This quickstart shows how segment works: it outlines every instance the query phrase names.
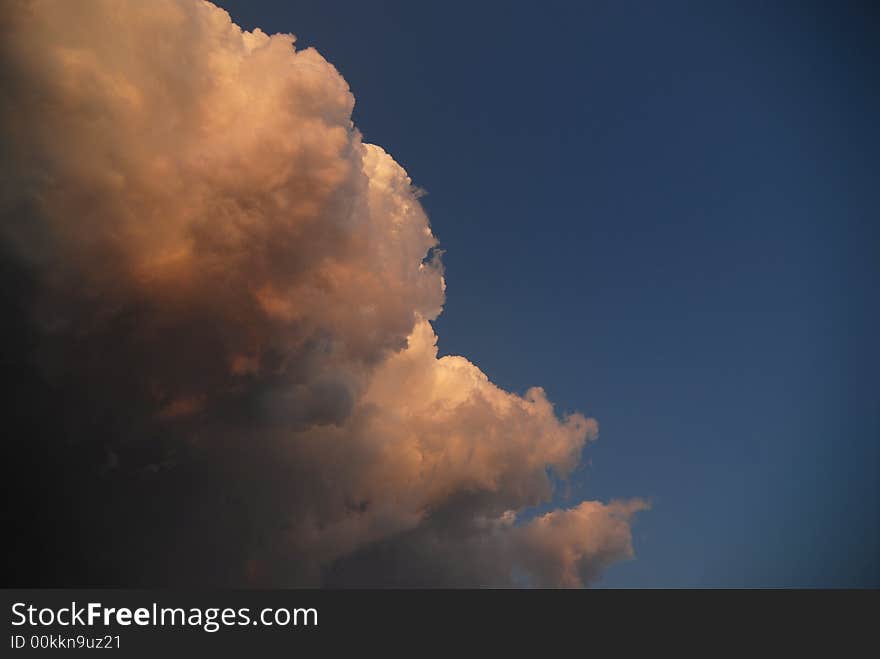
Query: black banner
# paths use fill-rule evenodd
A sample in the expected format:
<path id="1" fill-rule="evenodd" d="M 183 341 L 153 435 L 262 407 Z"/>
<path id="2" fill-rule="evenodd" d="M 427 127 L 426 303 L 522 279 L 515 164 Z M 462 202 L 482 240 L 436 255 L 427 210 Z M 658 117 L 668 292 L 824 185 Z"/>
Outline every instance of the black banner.
<path id="1" fill-rule="evenodd" d="M 532 646 L 554 653 L 592 652 L 611 643 L 616 652 L 635 651 L 641 647 L 670 648 L 696 647 L 710 652 L 737 647 L 745 651 L 773 646 L 786 651 L 801 645 L 837 652 L 856 648 L 867 635 L 879 600 L 876 591 L 806 591 L 420 591 L 329 591 L 307 590 L 238 591 L 70 590 L 3 590 L 7 630 L 3 656 L 55 652 L 111 650 L 116 656 L 181 656 L 185 653 L 226 656 L 291 656 L 300 652 L 373 652 L 392 650 L 417 655 L 438 650 L 471 653 L 477 640 L 498 649 Z"/>

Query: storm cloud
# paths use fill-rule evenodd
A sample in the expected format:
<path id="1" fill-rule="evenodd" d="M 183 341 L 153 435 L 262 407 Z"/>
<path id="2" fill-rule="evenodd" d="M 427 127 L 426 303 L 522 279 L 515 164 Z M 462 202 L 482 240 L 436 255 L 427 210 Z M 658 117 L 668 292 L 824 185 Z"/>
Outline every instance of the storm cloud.
<path id="1" fill-rule="evenodd" d="M 221 8 L 196 0 L 46 2 L 12 1 L 3 5 L 0 183 L 4 292 L 9 321 L 4 342 L 5 383 L 15 386 L 6 451 L 25 465 L 17 476 L 37 503 L 19 519 L 22 558 L 39 543 L 54 542 L 59 583 L 273 585 L 584 586 L 595 580 L 608 564 L 632 556 L 630 520 L 644 502 L 587 502 L 530 519 L 522 513 L 553 498 L 553 482 L 570 476 L 598 425 L 578 413 L 560 418 L 540 387 L 519 396 L 500 389 L 464 357 L 438 355 L 432 322 L 442 311 L 445 287 L 439 246 L 407 172 L 378 146 L 365 144 L 350 118 L 355 100 L 344 78 L 314 48 L 296 50 L 293 35 L 242 31 Z M 33 532 L 40 515 L 55 529 L 50 535 Z"/>

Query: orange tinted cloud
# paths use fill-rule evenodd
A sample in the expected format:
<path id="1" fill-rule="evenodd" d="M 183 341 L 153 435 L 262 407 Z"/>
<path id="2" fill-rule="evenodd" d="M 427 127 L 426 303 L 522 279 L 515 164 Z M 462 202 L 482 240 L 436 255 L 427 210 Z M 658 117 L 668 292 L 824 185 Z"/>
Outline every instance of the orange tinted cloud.
<path id="1" fill-rule="evenodd" d="M 420 563 L 445 563 L 436 585 L 510 585 L 517 573 L 536 586 L 579 586 L 593 581 L 608 563 L 631 556 L 629 519 L 644 504 L 588 502 L 520 524 L 517 512 L 551 499 L 550 471 L 564 479 L 577 466 L 584 445 L 597 436 L 596 422 L 577 413 L 560 419 L 540 387 L 519 396 L 500 389 L 464 357 L 438 357 L 431 321 L 443 310 L 445 287 L 437 243 L 407 172 L 378 146 L 365 144 L 350 118 L 355 99 L 341 75 L 315 49 L 294 50 L 294 36 L 241 31 L 222 9 L 198 0 L 36 2 L 5 6 L 3 65 L 14 91 L 2 100 L 2 128 L 10 143 L 3 156 L 3 247 L 37 283 L 29 307 L 42 344 L 39 363 L 62 389 L 90 392 L 74 416 L 106 407 L 103 441 L 129 478 L 171 479 L 190 468 L 193 506 L 205 520 L 205 505 L 221 520 L 191 539 L 192 562 L 221 542 L 233 545 L 219 569 L 225 582 L 265 579 L 277 584 L 318 584 L 337 580 L 391 582 L 395 580 L 377 554 L 398 556 L 415 570 Z M 183 512 L 179 528 L 169 530 L 169 542 L 179 544 L 188 518 Z M 144 459 L 144 442 L 163 455 Z"/>

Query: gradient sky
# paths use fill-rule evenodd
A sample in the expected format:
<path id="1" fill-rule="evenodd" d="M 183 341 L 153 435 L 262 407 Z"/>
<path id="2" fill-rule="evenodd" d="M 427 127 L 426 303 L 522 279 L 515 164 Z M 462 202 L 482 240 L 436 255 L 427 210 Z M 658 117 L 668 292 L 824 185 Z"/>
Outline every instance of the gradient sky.
<path id="1" fill-rule="evenodd" d="M 642 496 L 654 503 L 634 524 L 636 560 L 612 566 L 600 586 L 880 586 L 880 414 L 877 393 L 877 153 L 880 148 L 877 15 L 860 6 L 716 2 L 452 3 L 222 1 L 242 27 L 296 33 L 299 47 L 313 45 L 344 74 L 358 99 L 353 118 L 367 141 L 383 145 L 430 194 L 422 200 L 445 252 L 449 298 L 437 325 L 441 353 L 465 354 L 502 387 L 519 392 L 540 384 L 562 411 L 581 410 L 600 421 L 601 436 L 572 480 L 570 500 Z"/>

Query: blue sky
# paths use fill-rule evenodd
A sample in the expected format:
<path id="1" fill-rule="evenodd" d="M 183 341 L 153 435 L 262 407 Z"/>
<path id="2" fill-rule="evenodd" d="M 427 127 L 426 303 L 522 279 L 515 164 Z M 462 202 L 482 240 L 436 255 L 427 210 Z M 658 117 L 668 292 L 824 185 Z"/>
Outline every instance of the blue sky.
<path id="1" fill-rule="evenodd" d="M 502 387 L 518 392 L 541 384 L 561 412 L 580 410 L 599 420 L 602 437 L 589 448 L 566 501 L 643 496 L 654 504 L 634 525 L 637 560 L 613 566 L 600 584 L 606 586 L 880 586 L 880 412 L 878 408 L 877 211 L 880 92 L 877 85 L 877 15 L 856 4 L 712 2 L 457 3 L 289 2 L 220 0 L 238 24 L 297 34 L 300 46 L 313 45 L 344 74 L 356 97 L 355 120 L 367 141 L 383 145 L 428 194 L 423 201 L 446 255 L 447 308 L 436 324 L 442 353 L 464 354 Z"/>

